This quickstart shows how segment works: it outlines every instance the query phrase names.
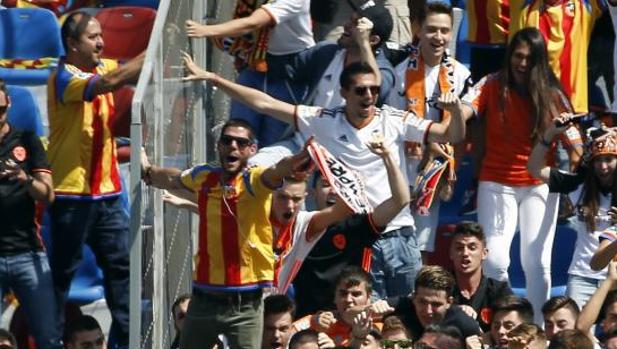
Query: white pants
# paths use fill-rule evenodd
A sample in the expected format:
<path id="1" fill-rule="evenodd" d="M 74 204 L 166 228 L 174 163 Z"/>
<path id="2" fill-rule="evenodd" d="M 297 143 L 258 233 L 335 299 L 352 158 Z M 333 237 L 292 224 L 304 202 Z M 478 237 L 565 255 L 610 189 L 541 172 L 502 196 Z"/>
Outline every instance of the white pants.
<path id="1" fill-rule="evenodd" d="M 546 184 L 530 186 L 518 187 L 508 186 L 493 182 L 480 181 L 478 192 L 478 221 L 483 227 L 487 239 L 488 257 L 484 263 L 484 275 L 503 281 L 508 281 L 508 268 L 510 264 L 510 246 L 518 224 L 520 231 L 520 239 L 521 263 L 525 276 L 527 292 L 527 297 L 533 306 L 535 315 L 535 321 L 538 325 L 543 323 L 541 308 L 544 302 L 550 298 L 551 278 L 551 257 L 558 207 L 558 194 L 550 193 Z"/>

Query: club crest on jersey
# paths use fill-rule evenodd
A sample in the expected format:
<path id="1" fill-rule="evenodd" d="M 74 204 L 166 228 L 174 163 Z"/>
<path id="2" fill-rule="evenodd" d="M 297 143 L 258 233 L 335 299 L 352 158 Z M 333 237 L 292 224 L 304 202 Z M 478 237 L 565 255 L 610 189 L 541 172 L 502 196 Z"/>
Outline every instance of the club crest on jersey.
<path id="1" fill-rule="evenodd" d="M 27 152 L 25 148 L 22 146 L 17 146 L 13 148 L 12 152 L 13 156 L 16 160 L 21 162 L 25 160 L 27 156 Z"/>

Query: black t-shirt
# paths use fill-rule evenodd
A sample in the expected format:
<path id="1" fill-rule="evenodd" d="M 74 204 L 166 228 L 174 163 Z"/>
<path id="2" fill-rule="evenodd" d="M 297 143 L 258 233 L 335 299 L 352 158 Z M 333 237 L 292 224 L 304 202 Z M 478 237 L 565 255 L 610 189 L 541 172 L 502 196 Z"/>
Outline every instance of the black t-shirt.
<path id="1" fill-rule="evenodd" d="M 387 301 L 395 310 L 394 314 L 400 317 L 404 324 L 410 331 L 414 340 L 419 340 L 424 332 L 424 328 L 421 324 L 417 316 L 412 300 L 406 296 L 388 298 Z M 453 304 L 448 309 L 443 319 L 437 324 L 444 326 L 452 326 L 458 329 L 464 338 L 474 335 L 481 335 L 480 325 L 474 319 L 465 314 L 459 306 Z"/>
<path id="2" fill-rule="evenodd" d="M 296 312 L 297 318 L 323 310 L 333 308 L 334 283 L 335 279 L 346 266 L 350 265 L 365 266 L 371 257 L 371 248 L 373 243 L 378 237 L 378 233 L 373 226 L 370 216 L 365 214 L 357 214 L 349 217 L 343 221 L 329 227 L 305 259 L 293 283 L 297 308 Z"/>
<path id="3" fill-rule="evenodd" d="M 576 190 L 584 181 L 588 170 L 585 166 L 580 166 L 577 171 L 573 173 L 560 170 L 556 168 L 551 168 L 549 178 L 548 184 L 550 192 L 553 192 L 566 194 Z"/>
<path id="4" fill-rule="evenodd" d="M 40 251 L 43 247 L 40 237 L 39 224 L 42 217 L 42 207 L 37 207 L 37 203 L 29 194 L 25 183 L 3 178 L 0 182 L 0 228 L 0 255 L 12 255 L 32 251 Z M 4 163 L 9 159 L 17 163 L 26 173 L 31 174 L 38 172 L 51 172 L 44 148 L 40 140 L 34 133 L 15 129 L 11 127 L 8 134 L 0 141 L 0 168 L 4 169 Z"/>
<path id="5" fill-rule="evenodd" d="M 452 294 L 455 303 L 461 305 L 467 305 L 472 307 L 477 313 L 477 320 L 484 332 L 490 331 L 490 310 L 498 299 L 504 296 L 513 294 L 513 293 L 507 282 L 500 281 L 482 276 L 479 287 L 470 299 L 465 298 L 461 293 L 458 285 L 455 285 Z"/>

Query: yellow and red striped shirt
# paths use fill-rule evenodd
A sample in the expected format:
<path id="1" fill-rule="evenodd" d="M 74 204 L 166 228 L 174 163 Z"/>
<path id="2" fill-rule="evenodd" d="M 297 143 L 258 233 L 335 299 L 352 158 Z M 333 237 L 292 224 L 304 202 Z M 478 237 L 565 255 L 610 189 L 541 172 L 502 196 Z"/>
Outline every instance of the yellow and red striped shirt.
<path id="1" fill-rule="evenodd" d="M 467 0 L 467 4 L 466 9 L 468 17 L 468 35 L 467 39 L 470 43 L 482 45 L 505 45 L 507 42 L 510 19 L 510 0 Z"/>
<path id="2" fill-rule="evenodd" d="M 89 200 L 117 196 L 121 191 L 121 182 L 117 163 L 115 143 L 110 126 L 114 113 L 114 102 L 112 92 L 92 96 L 92 86 L 104 74 L 117 68 L 118 62 L 104 59 L 92 72 L 85 72 L 61 60 L 57 68 L 50 76 L 48 83 L 48 108 L 50 131 L 48 155 L 54 174 L 53 179 L 56 196 L 60 198 L 85 199 Z"/>
<path id="3" fill-rule="evenodd" d="M 205 164 L 194 167 L 183 172 L 181 180 L 186 187 L 197 193 L 200 216 L 198 249 L 195 258 L 195 266 L 193 278 L 194 286 L 211 291 L 244 291 L 267 287 L 271 287 L 274 276 L 273 232 L 269 219 L 270 215 L 272 196 L 271 190 L 264 186 L 260 178 L 265 168 L 256 167 L 245 170 L 230 181 L 222 183 L 222 169 Z"/>
<path id="4" fill-rule="evenodd" d="M 587 52 L 594 23 L 601 15 L 606 6 L 605 0 L 561 0 L 552 5 L 545 4 L 543 0 L 525 0 L 519 9 L 513 12 L 512 20 L 510 28 L 511 37 L 519 30 L 526 27 L 535 27 L 541 31 L 548 45 L 549 62 L 554 72 L 561 82 L 563 87 L 573 106 L 575 113 L 588 112 L 588 93 Z"/>

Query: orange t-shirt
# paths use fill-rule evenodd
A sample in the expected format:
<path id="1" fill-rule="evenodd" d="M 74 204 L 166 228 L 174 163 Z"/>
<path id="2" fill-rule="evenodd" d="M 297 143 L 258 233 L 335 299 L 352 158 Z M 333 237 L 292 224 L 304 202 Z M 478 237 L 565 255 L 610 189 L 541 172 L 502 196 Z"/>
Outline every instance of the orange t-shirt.
<path id="1" fill-rule="evenodd" d="M 462 100 L 471 106 L 480 117 L 485 118 L 486 132 L 486 148 L 479 179 L 483 181 L 490 181 L 511 186 L 525 186 L 542 184 L 542 181 L 531 176 L 526 167 L 533 145 L 531 136 L 533 128 L 532 123 L 532 110 L 529 99 L 520 95 L 511 88 L 508 94 L 502 111 L 501 102 L 499 72 L 485 77 L 473 87 Z M 568 130 L 561 139 L 566 147 L 573 147 L 582 145 L 580 134 L 575 130 Z"/>

